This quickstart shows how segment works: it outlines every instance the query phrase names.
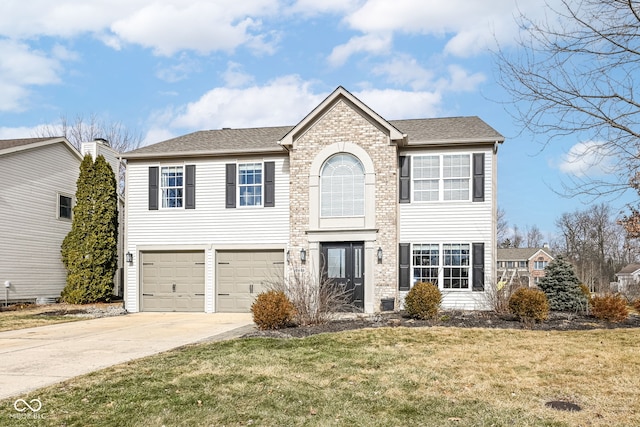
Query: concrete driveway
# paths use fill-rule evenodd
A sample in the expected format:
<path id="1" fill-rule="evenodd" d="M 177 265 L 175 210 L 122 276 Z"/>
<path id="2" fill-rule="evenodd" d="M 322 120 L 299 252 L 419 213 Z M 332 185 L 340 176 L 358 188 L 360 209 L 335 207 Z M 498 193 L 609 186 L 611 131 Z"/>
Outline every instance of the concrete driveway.
<path id="1" fill-rule="evenodd" d="M 195 342 L 221 340 L 237 337 L 253 329 L 252 314 L 160 313 L 137 313 L 120 316 L 94 319 L 5 332 L 0 332 L 0 399 L 11 397 L 21 397 L 32 390 L 110 366 L 151 355 Z"/>

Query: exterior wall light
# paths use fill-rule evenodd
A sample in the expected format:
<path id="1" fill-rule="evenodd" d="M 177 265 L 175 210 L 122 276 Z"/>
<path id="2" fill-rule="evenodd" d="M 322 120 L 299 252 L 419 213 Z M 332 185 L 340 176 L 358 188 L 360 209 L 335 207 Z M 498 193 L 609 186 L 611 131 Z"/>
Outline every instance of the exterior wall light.
<path id="1" fill-rule="evenodd" d="M 306 261 L 306 251 L 303 247 L 300 251 L 300 261 L 303 263 L 307 262 Z"/>
<path id="2" fill-rule="evenodd" d="M 131 252 L 127 252 L 126 255 L 126 262 L 130 264 L 134 263 L 133 262 L 133 254 Z"/>
<path id="3" fill-rule="evenodd" d="M 287 264 L 290 264 L 290 252 L 288 249 L 286 252 L 286 260 Z"/>
<path id="4" fill-rule="evenodd" d="M 383 251 L 381 247 L 379 247 L 377 251 L 377 259 L 378 263 L 382 263 L 383 255 Z"/>

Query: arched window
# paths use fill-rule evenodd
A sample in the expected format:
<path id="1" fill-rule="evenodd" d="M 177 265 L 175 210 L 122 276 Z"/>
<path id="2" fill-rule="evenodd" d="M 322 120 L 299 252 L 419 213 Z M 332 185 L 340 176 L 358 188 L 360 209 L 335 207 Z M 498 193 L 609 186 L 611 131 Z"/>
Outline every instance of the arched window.
<path id="1" fill-rule="evenodd" d="M 321 197 L 321 217 L 344 217 L 363 216 L 365 207 L 365 178 L 364 169 L 360 161 L 354 155 L 343 153 L 339 153 L 329 158 L 324 164 L 321 171 L 321 179 L 320 183 Z"/>

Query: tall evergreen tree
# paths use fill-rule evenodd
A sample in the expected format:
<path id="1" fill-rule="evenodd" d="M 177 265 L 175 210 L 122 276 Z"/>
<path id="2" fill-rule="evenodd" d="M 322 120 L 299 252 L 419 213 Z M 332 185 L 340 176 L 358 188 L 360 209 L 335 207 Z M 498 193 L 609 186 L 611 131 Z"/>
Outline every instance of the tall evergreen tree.
<path id="1" fill-rule="evenodd" d="M 113 287 L 113 277 L 117 268 L 117 236 L 118 230 L 117 207 L 117 187 L 115 175 L 103 156 L 98 156 L 94 164 L 90 155 L 86 155 L 81 164 L 76 193 L 76 204 L 73 210 L 72 228 L 62 243 L 62 259 L 67 271 L 67 283 L 62 293 L 63 300 L 70 303 L 87 303 L 110 300 Z"/>
<path id="2" fill-rule="evenodd" d="M 551 310 L 560 311 L 582 312 L 586 310 L 588 302 L 586 296 L 581 290 L 579 280 L 576 275 L 573 266 L 560 255 L 545 267 L 545 276 L 541 278 L 538 286 L 546 295 L 550 305 Z"/>

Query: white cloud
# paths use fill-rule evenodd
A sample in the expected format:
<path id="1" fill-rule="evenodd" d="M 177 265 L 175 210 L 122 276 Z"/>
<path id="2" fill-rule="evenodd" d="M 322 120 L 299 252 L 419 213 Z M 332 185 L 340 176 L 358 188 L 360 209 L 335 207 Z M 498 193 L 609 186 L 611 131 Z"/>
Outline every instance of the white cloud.
<path id="1" fill-rule="evenodd" d="M 221 74 L 224 80 L 227 87 L 235 88 L 244 87 L 254 82 L 253 76 L 243 71 L 243 68 L 241 64 L 234 62 L 229 62 L 226 70 Z"/>
<path id="2" fill-rule="evenodd" d="M 376 34 L 389 34 L 393 36 L 397 33 L 416 35 L 429 35 L 442 38 L 445 42 L 444 53 L 462 57 L 468 57 L 484 51 L 489 47 L 495 46 L 496 41 L 503 45 L 510 45 L 515 40 L 519 30 L 514 18 L 521 11 L 534 19 L 544 14 L 548 8 L 535 2 L 519 2 L 515 0 L 470 1 L 466 0 L 425 0 L 418 2 L 414 0 L 367 0 L 358 8 L 349 11 L 344 20 L 350 28 L 369 36 Z M 357 46 L 353 44 L 350 54 L 355 54 Z M 367 50 L 361 44 L 360 49 Z M 557 0 L 549 0 L 552 4 Z"/>
<path id="3" fill-rule="evenodd" d="M 451 65 L 447 67 L 448 76 L 440 79 L 437 85 L 440 90 L 452 92 L 468 92 L 475 91 L 478 85 L 486 80 L 486 76 L 484 74 L 480 73 L 469 74 L 469 72 L 463 68 L 457 65 Z"/>
<path id="4" fill-rule="evenodd" d="M 607 148 L 605 143 L 601 142 L 588 141 L 575 144 L 563 157 L 558 167 L 562 172 L 573 175 L 577 177 L 592 177 L 603 176 L 614 172 L 615 160 Z"/>
<path id="5" fill-rule="evenodd" d="M 345 12 L 354 10 L 361 2 L 361 0 L 325 0 L 321 1 L 315 0 L 298 0 L 290 7 L 289 12 L 308 16 L 313 16 L 321 14 L 343 13 Z"/>
<path id="6" fill-rule="evenodd" d="M 371 89 L 352 93 L 359 98 L 359 99 L 387 120 L 432 117 L 438 115 L 439 109 L 441 102 L 441 95 L 435 92 L 423 91 L 409 91 L 386 89 L 383 90 Z"/>
<path id="7" fill-rule="evenodd" d="M 24 126 L 20 127 L 0 127 L 0 139 L 13 139 L 30 138 L 35 137 L 39 134 L 38 130 L 43 128 L 43 125 L 37 125 L 39 126 L 29 127 Z"/>
<path id="8" fill-rule="evenodd" d="M 185 106 L 170 124 L 174 127 L 196 129 L 212 129 L 224 127 L 251 127 L 289 125 L 297 123 L 327 95 L 325 94 L 314 94 L 311 90 L 311 83 L 302 81 L 298 76 L 286 76 L 275 79 L 264 86 L 253 86 L 242 89 L 221 87 L 213 89 L 204 94 L 200 99 Z"/>
<path id="9" fill-rule="evenodd" d="M 164 112 L 154 119 L 154 123 L 170 123 L 171 128 L 179 128 L 193 130 L 231 127 L 235 128 L 288 125 L 295 125 L 327 96 L 327 92 L 317 93 L 313 91 L 313 83 L 304 81 L 296 76 L 286 76 L 270 82 L 263 86 L 256 85 L 240 89 L 224 87 L 212 89 L 195 102 L 190 103 L 174 112 Z M 441 99 L 439 94 L 431 92 L 367 89 L 352 93 L 372 109 L 387 119 L 436 116 Z M 169 119 L 170 113 L 175 118 Z"/>
<path id="10" fill-rule="evenodd" d="M 155 73 L 157 77 L 162 80 L 170 83 L 174 83 L 186 79 L 193 73 L 201 71 L 201 67 L 199 61 L 195 60 L 185 53 L 182 53 L 177 60 L 177 63 L 160 69 Z"/>
<path id="11" fill-rule="evenodd" d="M 146 133 L 140 145 L 142 147 L 153 144 L 173 138 L 177 136 L 176 134 L 169 130 L 165 128 L 161 128 L 151 127 Z"/>
<path id="12" fill-rule="evenodd" d="M 334 66 L 341 66 L 354 54 L 362 52 L 378 54 L 386 54 L 391 50 L 392 44 L 392 38 L 387 34 L 368 34 L 368 35 L 353 37 L 347 43 L 335 47 L 329 57 L 329 63 Z"/>
<path id="13" fill-rule="evenodd" d="M 26 44 L 10 40 L 0 40 L 0 50 L 4 58 L 11 58 L 0 62 L 0 111 L 18 111 L 24 109 L 28 103 L 29 89 L 32 86 L 60 83 L 59 73 L 62 66 L 58 60 L 47 57 L 46 53 L 32 50 Z"/>
<path id="14" fill-rule="evenodd" d="M 124 41 L 152 48 L 156 54 L 169 55 L 181 50 L 188 49 L 205 54 L 215 50 L 231 51 L 240 45 L 254 40 L 251 31 L 259 27 L 259 23 L 251 15 L 265 12 L 264 8 L 270 2 L 263 0 L 252 3 L 253 7 L 243 1 L 171 3 L 152 3 L 130 15 L 119 19 L 111 25 L 111 30 Z"/>
<path id="15" fill-rule="evenodd" d="M 251 49 L 272 53 L 279 37 L 272 31 L 262 31 L 260 19 L 278 14 L 278 0 L 218 0 L 214 2 L 171 0 L 158 1 L 149 0 L 63 0 L 54 2 L 47 0 L 31 0 L 27 2 L 0 1 L 0 35 L 15 39 L 26 39 L 44 36 L 71 38 L 84 34 L 92 34 L 107 45 L 117 50 L 125 43 L 131 43 L 150 48 L 159 55 L 171 55 L 177 51 L 186 50 L 207 53 L 217 50 L 230 51 L 245 43 Z"/>

